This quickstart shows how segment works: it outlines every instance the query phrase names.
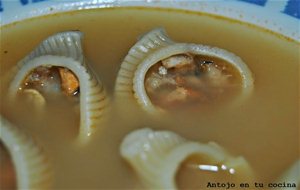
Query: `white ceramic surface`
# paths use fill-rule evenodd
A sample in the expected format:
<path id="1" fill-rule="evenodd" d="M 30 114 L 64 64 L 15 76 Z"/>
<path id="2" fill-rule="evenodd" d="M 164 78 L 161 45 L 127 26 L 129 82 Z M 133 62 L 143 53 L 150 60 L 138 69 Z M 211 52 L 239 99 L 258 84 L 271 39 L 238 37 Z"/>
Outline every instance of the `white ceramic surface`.
<path id="1" fill-rule="evenodd" d="M 276 1 L 269 0 L 272 8 L 266 8 L 266 6 L 260 6 L 240 1 L 228 0 L 212 0 L 208 1 L 198 0 L 132 0 L 131 1 L 125 0 L 30 0 L 4 0 L 0 1 L 3 10 L 0 13 L 0 24 L 4 25 L 25 19 L 42 15 L 73 10 L 90 9 L 97 8 L 133 6 L 160 7 L 164 7 L 196 11 L 219 15 L 234 19 L 253 24 L 284 35 L 285 36 L 291 38 L 300 42 L 300 20 L 293 17 L 274 10 L 282 5 L 282 2 L 287 0 Z"/>

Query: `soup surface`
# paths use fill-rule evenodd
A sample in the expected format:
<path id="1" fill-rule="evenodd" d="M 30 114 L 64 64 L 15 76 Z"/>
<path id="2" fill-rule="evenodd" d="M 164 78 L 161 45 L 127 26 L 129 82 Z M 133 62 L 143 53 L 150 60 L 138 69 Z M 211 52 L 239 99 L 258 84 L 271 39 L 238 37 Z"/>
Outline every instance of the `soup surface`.
<path id="1" fill-rule="evenodd" d="M 14 124 L 33 136 L 43 148 L 50 159 L 54 172 L 53 189 L 91 189 L 95 188 L 112 189 L 118 188 L 123 189 L 142 188 L 136 174 L 126 161 L 121 158 L 119 151 L 120 144 L 125 136 L 134 129 L 148 127 L 158 130 L 171 130 L 188 139 L 205 143 L 213 140 L 234 155 L 243 156 L 251 165 L 257 176 L 256 182 L 272 182 L 286 170 L 299 156 L 299 44 L 293 41 L 252 26 L 218 17 L 190 12 L 160 9 L 140 8 L 110 8 L 104 9 L 87 10 L 60 14 L 18 22 L 1 28 L 1 47 L 0 55 L 1 63 L 0 76 L 4 76 L 16 63 L 30 52 L 43 40 L 54 33 L 71 30 L 79 30 L 84 33 L 83 44 L 85 55 L 91 63 L 92 67 L 99 76 L 106 88 L 110 97 L 112 97 L 115 82 L 121 62 L 138 37 L 156 27 L 164 27 L 171 38 L 179 42 L 196 43 L 219 47 L 234 53 L 242 58 L 252 72 L 255 79 L 254 90 L 250 97 L 239 106 L 230 106 L 220 103 L 204 104 L 197 104 L 198 108 L 186 110 L 182 109 L 174 110 L 170 114 L 153 117 L 144 112 L 137 104 L 128 104 L 126 99 L 117 102 L 112 98 L 111 109 L 108 114 L 105 122 L 98 126 L 98 130 L 90 137 L 90 141 L 85 146 L 77 145 L 76 140 L 79 123 L 78 112 L 74 111 L 70 103 L 61 98 L 57 98 L 48 104 L 44 113 L 32 111 L 30 104 L 20 101 L 14 104 L 8 104 L 6 100 L 7 81 L 1 79 L 1 91 L 0 102 L 1 114 Z M 12 164 L 1 157 L 1 164 L 8 166 L 1 168 L 1 175 L 6 175 L 7 169 Z M 179 186 L 183 187 L 189 171 L 185 171 L 178 180 Z M 202 188 L 206 187 L 210 177 L 202 178 Z M 216 179 L 223 178 L 221 173 Z M 7 175 L 14 175 L 10 171 Z"/>

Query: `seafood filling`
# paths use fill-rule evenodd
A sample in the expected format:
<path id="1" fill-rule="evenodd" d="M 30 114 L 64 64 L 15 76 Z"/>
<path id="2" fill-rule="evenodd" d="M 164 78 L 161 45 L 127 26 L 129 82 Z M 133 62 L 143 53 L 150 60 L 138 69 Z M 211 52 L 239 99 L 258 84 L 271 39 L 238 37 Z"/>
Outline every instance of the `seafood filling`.
<path id="1" fill-rule="evenodd" d="M 79 93 L 79 81 L 78 79 L 73 72 L 66 68 L 62 67 L 58 67 L 52 66 L 48 67 L 42 66 L 38 66 L 40 67 L 35 68 L 26 78 L 21 89 L 35 89 L 48 98 L 52 96 L 55 96 L 63 94 L 67 96 L 68 97 L 72 97 L 76 96 L 77 97 Z"/>
<path id="2" fill-rule="evenodd" d="M 1 173 L 0 178 L 1 183 L 0 184 L 0 189 L 16 189 L 16 176 L 14 166 L 10 156 L 4 145 L 0 142 L 0 164 Z"/>
<path id="3" fill-rule="evenodd" d="M 219 99 L 225 99 L 236 93 L 242 86 L 242 82 L 240 74 L 232 65 L 221 59 L 213 57 L 197 55 L 188 53 L 184 54 L 180 54 L 169 57 L 160 61 L 149 69 L 146 75 L 145 84 L 146 91 L 149 97 L 154 104 L 163 108 L 164 109 L 186 106 L 190 105 L 211 103 L 215 102 Z"/>

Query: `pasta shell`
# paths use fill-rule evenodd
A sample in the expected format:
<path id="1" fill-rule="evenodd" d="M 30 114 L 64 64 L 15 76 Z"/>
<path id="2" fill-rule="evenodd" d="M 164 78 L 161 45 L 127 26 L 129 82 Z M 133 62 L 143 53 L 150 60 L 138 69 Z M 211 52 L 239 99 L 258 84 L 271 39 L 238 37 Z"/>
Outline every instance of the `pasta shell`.
<path id="1" fill-rule="evenodd" d="M 26 97 L 26 99 L 27 101 L 32 103 L 33 104 L 33 108 L 39 111 L 42 111 L 43 110 L 46 103 L 46 100 L 45 99 L 37 90 L 33 89 L 25 89 L 23 92 L 23 93 Z"/>
<path id="2" fill-rule="evenodd" d="M 165 47 L 173 43 L 167 36 L 164 30 L 159 28 L 152 31 L 142 36 L 140 40 L 129 50 L 128 54 L 125 58 L 121 65 L 116 81 L 115 90 L 115 96 L 122 98 L 126 98 L 126 100 L 133 101 L 137 100 L 141 105 L 145 105 L 147 108 L 147 110 L 151 110 L 153 108 L 151 102 L 149 105 L 149 101 L 143 100 L 148 97 L 139 98 L 139 97 L 135 98 L 132 93 L 133 89 L 134 81 L 133 79 L 135 75 L 137 67 L 140 65 L 143 60 L 147 58 L 148 54 L 149 54 L 160 48 Z M 144 85 L 142 80 L 139 85 Z"/>
<path id="3" fill-rule="evenodd" d="M 220 48 L 196 44 L 178 43 L 173 42 L 166 34 L 162 27 L 151 31 L 140 39 L 129 51 L 121 65 L 116 82 L 115 89 L 115 95 L 117 98 L 132 99 L 138 102 L 139 105 L 145 110 L 151 113 L 163 110 L 153 104 L 147 94 L 144 83 L 145 83 L 145 78 L 148 71 L 151 67 L 160 61 L 165 61 L 166 67 L 171 67 L 170 63 L 166 59 L 174 55 L 187 54 L 191 54 L 215 57 L 223 59 L 237 69 L 242 79 L 242 92 L 238 100 L 244 100 L 252 92 L 254 81 L 250 70 L 244 62 L 237 56 L 232 53 Z M 179 65 L 181 60 L 176 60 Z"/>
<path id="4" fill-rule="evenodd" d="M 83 50 L 82 49 L 81 42 L 83 35 L 81 32 L 77 31 L 66 31 L 68 32 L 63 32 L 55 34 L 42 41 L 33 51 L 20 61 L 18 62 L 16 66 L 12 68 L 11 72 L 8 72 L 5 77 L 2 77 L 7 81 L 11 80 L 24 64 L 30 60 L 37 57 L 45 55 L 55 55 L 60 56 L 71 57 L 75 60 L 79 61 L 80 62 L 84 62 Z"/>
<path id="5" fill-rule="evenodd" d="M 125 137 L 120 147 L 121 156 L 127 161 L 128 161 L 135 171 L 144 185 L 150 189 L 177 189 L 175 177 L 180 167 L 181 163 L 185 161 L 189 156 L 196 155 L 207 158 L 217 164 L 223 163 L 242 171 L 243 173 L 252 175 L 252 171 L 247 162 L 242 158 L 235 158 L 231 156 L 221 147 L 215 143 L 212 142 L 207 144 L 189 141 L 178 135 L 170 131 L 154 131 L 148 128 L 144 128 L 132 132 Z"/>
<path id="6" fill-rule="evenodd" d="M 103 85 L 88 65 L 84 57 L 81 45 L 82 32 L 63 32 L 49 37 L 45 40 L 31 53 L 17 64 L 16 68 L 14 70 L 14 76 L 9 86 L 8 95 L 11 99 L 15 98 L 19 90 L 22 90 L 21 85 L 30 72 L 41 66 L 46 67 L 53 67 L 53 66 L 66 68 L 73 72 L 79 80 L 80 90 L 80 124 L 79 137 L 80 141 L 86 141 L 88 138 L 94 131 L 101 120 L 104 112 L 108 106 L 108 98 Z"/>
<path id="7" fill-rule="evenodd" d="M 50 168 L 49 161 L 43 153 L 41 149 L 34 143 L 32 139 L 21 132 L 18 128 L 14 126 L 6 120 L 0 115 L 0 130 L 1 128 L 0 139 L 1 141 L 7 149 L 12 159 L 14 166 L 16 174 L 17 181 L 17 185 L 18 189 L 50 189 L 52 176 L 52 172 Z"/>
<path id="8" fill-rule="evenodd" d="M 293 183 L 297 186 L 295 188 L 292 187 L 282 188 L 284 190 L 297 190 L 297 187 L 299 187 L 300 183 L 300 160 L 297 160 L 288 170 L 284 172 L 280 178 L 279 178 L 277 182 L 280 183 Z"/>
<path id="9" fill-rule="evenodd" d="M 68 32 L 63 32 L 55 34 L 49 37 L 43 41 L 39 45 L 38 47 L 27 56 L 26 56 L 20 64 L 23 64 L 30 60 L 40 56 L 49 55 L 62 56 L 69 57 L 79 62 L 84 62 L 85 60 L 81 44 L 81 41 L 83 37 L 82 33 L 78 31 L 66 31 Z"/>

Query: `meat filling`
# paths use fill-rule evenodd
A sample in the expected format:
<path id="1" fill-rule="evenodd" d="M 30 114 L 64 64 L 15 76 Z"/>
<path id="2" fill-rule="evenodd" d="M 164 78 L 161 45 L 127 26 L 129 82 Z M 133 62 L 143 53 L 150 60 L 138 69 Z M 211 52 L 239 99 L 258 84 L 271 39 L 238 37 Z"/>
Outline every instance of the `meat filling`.
<path id="1" fill-rule="evenodd" d="M 9 154 L 3 144 L 0 141 L 0 183 L 0 189 L 16 189 L 16 175 L 14 166 L 11 158 Z"/>
<path id="2" fill-rule="evenodd" d="M 40 92 L 43 96 L 48 97 L 48 98 L 54 96 L 62 95 L 62 94 L 68 97 L 75 97 L 79 92 L 79 81 L 73 72 L 66 68 L 60 67 L 47 67 L 41 66 L 32 71 L 26 78 L 23 85 L 22 89 L 35 89 Z"/>
<path id="3" fill-rule="evenodd" d="M 149 97 L 154 104 L 166 109 L 187 105 L 193 105 L 197 103 L 203 104 L 217 100 L 229 91 L 237 88 L 241 86 L 241 80 L 237 70 L 231 65 L 223 60 L 211 57 L 203 57 L 189 53 L 185 54 L 174 55 L 159 62 L 150 68 L 146 76 L 145 83 L 145 87 Z"/>

